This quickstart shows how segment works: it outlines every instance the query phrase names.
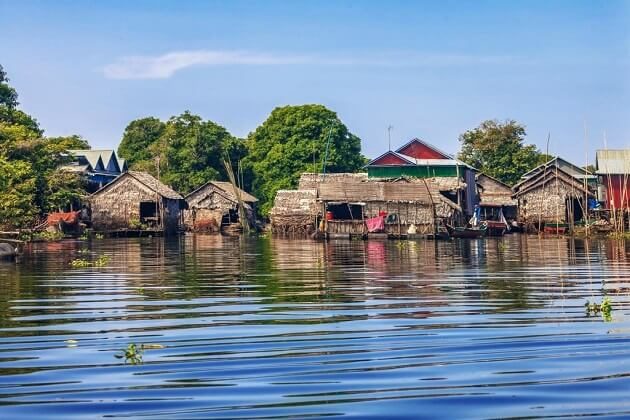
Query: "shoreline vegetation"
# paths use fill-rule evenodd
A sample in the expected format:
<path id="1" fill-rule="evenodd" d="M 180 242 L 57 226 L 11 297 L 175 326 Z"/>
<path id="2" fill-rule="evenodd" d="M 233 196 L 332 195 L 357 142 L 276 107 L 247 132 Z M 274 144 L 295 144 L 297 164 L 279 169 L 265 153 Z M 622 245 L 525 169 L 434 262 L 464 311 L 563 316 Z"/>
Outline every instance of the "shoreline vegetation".
<path id="1" fill-rule="evenodd" d="M 266 120 L 245 138 L 237 138 L 220 125 L 187 111 L 164 121 L 154 117 L 138 118 L 127 125 L 118 148 L 118 156 L 125 160 L 130 170 L 145 172 L 184 196 L 210 180 L 229 181 L 233 186 L 252 193 L 259 201 L 255 210 L 262 219 L 268 219 L 277 191 L 295 189 L 302 173 L 357 173 L 369 162 L 361 152 L 361 139 L 350 131 L 335 112 L 317 104 L 276 107 Z M 53 229 L 44 230 L 47 214 L 80 209 L 88 196 L 86 180 L 78 173 L 61 169 L 73 159 L 71 150 L 90 149 L 89 141 L 80 136 L 47 137 L 36 119 L 19 109 L 18 94 L 10 84 L 4 68 L 0 64 L 0 231 L 17 232 L 19 237 L 31 241 L 56 241 L 65 237 L 61 231 Z M 503 121 L 488 120 L 460 135 L 461 151 L 456 155 L 460 161 L 511 187 L 527 172 L 547 162 L 552 157 L 526 142 L 526 127 L 512 120 Z M 614 224 L 615 230 L 606 234 L 612 238 L 629 239 L 623 222 Z M 593 234 L 587 217 L 585 229 L 572 229 L 571 234 L 578 236 Z M 81 237 L 85 232 L 77 231 L 72 236 Z M 621 209 L 622 219 L 628 209 Z"/>

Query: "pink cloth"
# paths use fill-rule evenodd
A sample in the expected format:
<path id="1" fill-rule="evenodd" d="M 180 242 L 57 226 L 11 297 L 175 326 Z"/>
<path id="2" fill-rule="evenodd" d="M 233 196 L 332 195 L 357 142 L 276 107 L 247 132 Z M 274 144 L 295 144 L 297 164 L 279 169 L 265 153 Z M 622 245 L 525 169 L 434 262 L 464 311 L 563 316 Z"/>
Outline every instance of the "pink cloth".
<path id="1" fill-rule="evenodd" d="M 368 232 L 372 233 L 379 232 L 384 230 L 384 218 L 380 216 L 378 216 L 366 220 L 365 222 L 368 230 Z"/>

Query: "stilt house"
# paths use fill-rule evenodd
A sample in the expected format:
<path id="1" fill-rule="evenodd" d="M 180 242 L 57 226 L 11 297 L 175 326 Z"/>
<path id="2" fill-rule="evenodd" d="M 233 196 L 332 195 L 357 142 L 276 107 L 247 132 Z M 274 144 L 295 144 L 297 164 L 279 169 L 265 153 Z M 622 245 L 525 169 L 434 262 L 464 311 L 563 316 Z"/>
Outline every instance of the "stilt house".
<path id="1" fill-rule="evenodd" d="M 186 203 L 182 196 L 147 173 L 132 171 L 128 171 L 89 197 L 92 226 L 96 231 L 111 232 L 151 232 L 169 234 L 177 233 L 183 225 L 182 210 L 186 207 Z"/>
<path id="2" fill-rule="evenodd" d="M 217 232 L 224 226 L 240 222 L 238 209 L 239 203 L 239 195 L 244 207 L 249 223 L 253 225 L 255 222 L 255 217 L 257 198 L 237 187 L 235 188 L 230 182 L 211 181 L 196 189 L 185 198 L 189 209 L 184 211 L 184 219 L 187 230 L 196 231 Z"/>

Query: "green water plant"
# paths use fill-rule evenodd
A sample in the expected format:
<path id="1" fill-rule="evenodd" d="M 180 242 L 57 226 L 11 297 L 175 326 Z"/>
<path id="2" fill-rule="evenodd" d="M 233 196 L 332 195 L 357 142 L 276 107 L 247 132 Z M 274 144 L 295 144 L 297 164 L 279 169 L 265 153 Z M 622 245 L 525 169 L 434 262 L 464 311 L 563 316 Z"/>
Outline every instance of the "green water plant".
<path id="1" fill-rule="evenodd" d="M 143 355 L 144 349 L 142 345 L 138 345 L 134 343 L 129 343 L 126 348 L 121 350 L 121 352 L 113 356 L 119 359 L 123 359 L 124 357 L 125 364 L 129 363 L 134 365 L 138 365 L 143 363 Z"/>
<path id="2" fill-rule="evenodd" d="M 109 263 L 110 257 L 105 255 L 101 255 L 93 261 L 82 258 L 75 259 L 70 262 L 70 266 L 74 268 L 100 267 L 104 267 Z"/>
<path id="3" fill-rule="evenodd" d="M 610 322 L 612 319 L 612 303 L 610 297 L 604 297 L 600 305 L 595 302 L 591 302 L 587 300 L 585 304 L 586 315 L 589 316 L 594 315 L 601 314 L 605 321 Z"/>

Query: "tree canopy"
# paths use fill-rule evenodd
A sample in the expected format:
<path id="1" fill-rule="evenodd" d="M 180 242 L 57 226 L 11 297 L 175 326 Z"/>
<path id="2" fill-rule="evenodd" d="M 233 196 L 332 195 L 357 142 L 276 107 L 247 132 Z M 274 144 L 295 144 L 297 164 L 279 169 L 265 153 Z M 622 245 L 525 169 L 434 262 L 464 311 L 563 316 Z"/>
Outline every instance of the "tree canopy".
<path id="1" fill-rule="evenodd" d="M 253 192 L 260 201 L 262 214 L 267 214 L 273 205 L 274 196 L 278 190 L 295 188 L 302 172 L 321 172 L 329 136 L 330 137 L 325 172 L 356 172 L 366 163 L 366 159 L 362 156 L 360 139 L 349 131 L 334 112 L 321 105 L 282 106 L 274 109 L 266 121 L 247 137 L 248 154 L 244 161 L 245 170 L 249 175 Z"/>
<path id="2" fill-rule="evenodd" d="M 23 227 L 29 225 L 37 216 L 67 205 L 83 194 L 82 181 L 77 175 L 59 172 L 59 166 L 69 161 L 68 149 L 81 148 L 89 148 L 87 141 L 78 136 L 58 137 L 43 137 L 43 132 L 34 118 L 18 109 L 18 95 L 15 89 L 8 84 L 9 80 L 0 64 L 0 226 L 13 227 Z"/>
<path id="3" fill-rule="evenodd" d="M 539 151 L 535 145 L 525 145 L 524 141 L 526 134 L 525 127 L 512 120 L 506 121 L 502 123 L 495 120 L 488 120 L 481 123 L 477 128 L 464 132 L 459 138 L 462 146 L 458 158 L 484 173 L 510 185 L 515 184 L 523 174 L 547 160 L 546 156 Z"/>
<path id="4" fill-rule="evenodd" d="M 222 163 L 224 158 L 228 155 L 235 167 L 246 151 L 244 142 L 234 137 L 223 127 L 211 121 L 205 121 L 200 117 L 187 111 L 180 115 L 171 117 L 166 123 L 156 118 L 150 117 L 132 121 L 125 130 L 118 152 L 120 156 L 126 159 L 131 169 L 142 170 L 157 175 L 159 161 L 160 179 L 182 193 L 189 193 L 200 185 L 211 180 L 228 180 L 227 173 Z"/>

